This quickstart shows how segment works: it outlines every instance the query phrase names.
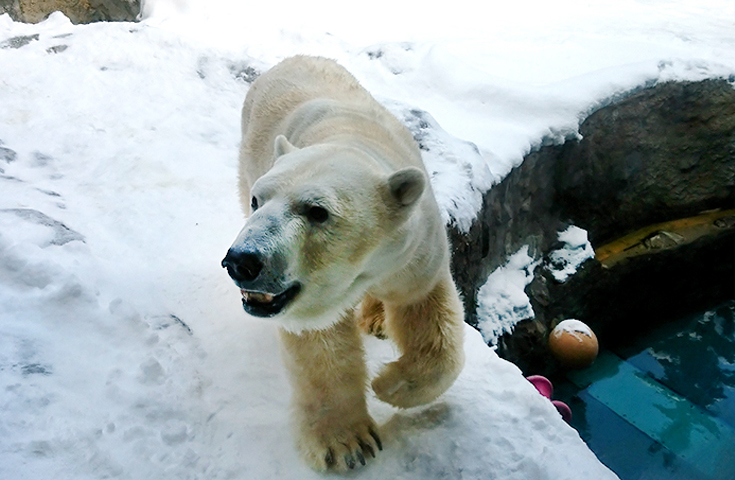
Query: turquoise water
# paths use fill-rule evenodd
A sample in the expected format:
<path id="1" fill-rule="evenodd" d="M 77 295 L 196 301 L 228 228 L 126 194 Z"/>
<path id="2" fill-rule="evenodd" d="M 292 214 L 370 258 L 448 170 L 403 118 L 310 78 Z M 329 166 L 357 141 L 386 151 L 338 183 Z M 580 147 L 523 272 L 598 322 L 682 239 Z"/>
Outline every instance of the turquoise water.
<path id="1" fill-rule="evenodd" d="M 670 322 L 644 335 L 631 336 L 630 343 L 603 351 L 593 366 L 585 371 L 570 373 L 567 382 L 558 383 L 555 397 L 568 403 L 573 411 L 573 425 L 597 456 L 623 480 L 683 479 L 692 480 L 735 480 L 735 301 L 730 301 L 711 310 Z"/>

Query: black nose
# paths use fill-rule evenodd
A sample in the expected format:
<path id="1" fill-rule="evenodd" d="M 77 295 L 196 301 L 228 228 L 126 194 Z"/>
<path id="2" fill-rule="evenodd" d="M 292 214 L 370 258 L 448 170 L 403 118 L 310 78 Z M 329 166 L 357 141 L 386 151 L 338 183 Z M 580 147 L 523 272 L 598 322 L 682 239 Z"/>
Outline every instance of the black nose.
<path id="1" fill-rule="evenodd" d="M 256 279 L 263 268 L 263 264 L 258 254 L 250 252 L 236 251 L 230 249 L 222 262 L 222 266 L 226 269 L 231 278 L 236 281 L 252 281 Z"/>

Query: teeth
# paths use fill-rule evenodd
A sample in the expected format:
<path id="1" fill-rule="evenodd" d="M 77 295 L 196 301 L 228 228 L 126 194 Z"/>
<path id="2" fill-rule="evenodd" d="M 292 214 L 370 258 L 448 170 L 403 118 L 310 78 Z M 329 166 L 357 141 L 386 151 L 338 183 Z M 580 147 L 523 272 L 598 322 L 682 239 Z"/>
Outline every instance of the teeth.
<path id="1" fill-rule="evenodd" d="M 249 292 L 242 289 L 242 294 L 245 300 L 249 302 L 264 303 L 270 303 L 275 299 L 274 295 L 266 293 L 256 292 Z"/>

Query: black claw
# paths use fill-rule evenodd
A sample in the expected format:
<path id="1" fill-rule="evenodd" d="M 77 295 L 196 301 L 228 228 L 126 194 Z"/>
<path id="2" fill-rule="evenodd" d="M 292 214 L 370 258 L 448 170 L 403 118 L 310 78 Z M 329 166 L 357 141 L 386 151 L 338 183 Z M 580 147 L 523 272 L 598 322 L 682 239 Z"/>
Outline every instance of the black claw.
<path id="1" fill-rule="evenodd" d="M 375 431 L 373 429 L 369 429 L 369 432 L 372 437 L 376 443 L 378 447 L 378 448 L 381 452 L 383 450 L 382 443 L 379 437 Z"/>
<path id="2" fill-rule="evenodd" d="M 349 469 L 354 469 L 356 465 L 356 463 L 354 457 L 350 454 L 345 454 L 344 459 Z"/>
<path id="3" fill-rule="evenodd" d="M 335 463 L 334 456 L 333 452 L 331 448 L 329 448 L 325 456 L 325 462 L 328 467 L 334 466 Z"/>
<path id="4" fill-rule="evenodd" d="M 373 458 L 375 458 L 375 452 L 371 445 L 370 444 L 365 442 L 358 438 L 358 442 L 362 450 L 365 454 L 369 454 Z"/>
<path id="5" fill-rule="evenodd" d="M 360 461 L 361 465 L 365 466 L 366 465 L 366 461 L 364 456 L 362 452 L 358 450 L 358 451 L 355 452 L 359 461 Z"/>

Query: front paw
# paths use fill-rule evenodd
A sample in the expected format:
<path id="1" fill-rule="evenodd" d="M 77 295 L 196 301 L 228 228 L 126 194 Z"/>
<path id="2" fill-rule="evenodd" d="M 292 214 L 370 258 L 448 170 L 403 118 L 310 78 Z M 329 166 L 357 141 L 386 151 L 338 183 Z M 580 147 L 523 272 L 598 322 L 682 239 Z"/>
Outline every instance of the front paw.
<path id="1" fill-rule="evenodd" d="M 387 334 L 385 324 L 385 313 L 383 304 L 378 300 L 368 295 L 363 300 L 360 306 L 357 324 L 365 333 L 369 334 L 381 339 L 387 339 Z"/>
<path id="2" fill-rule="evenodd" d="M 323 421 L 316 425 L 306 423 L 301 425 L 298 443 L 298 447 L 302 456 L 309 466 L 318 471 L 334 470 L 343 472 L 366 464 L 366 459 L 375 457 L 377 452 L 382 450 L 382 444 L 375 425 L 369 415 L 366 419 L 350 422 L 345 422 L 335 418 L 330 421 Z"/>
<path id="3" fill-rule="evenodd" d="M 372 381 L 372 387 L 376 395 L 380 400 L 400 408 L 408 408 L 425 404 L 431 402 L 444 392 L 452 385 L 462 369 L 463 361 L 462 357 L 452 360 L 448 359 L 425 362 L 410 361 L 403 357 L 397 361 L 387 364 L 376 378 Z"/>

